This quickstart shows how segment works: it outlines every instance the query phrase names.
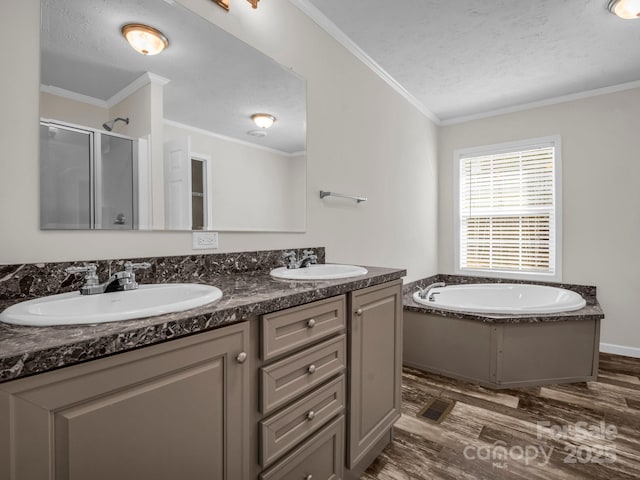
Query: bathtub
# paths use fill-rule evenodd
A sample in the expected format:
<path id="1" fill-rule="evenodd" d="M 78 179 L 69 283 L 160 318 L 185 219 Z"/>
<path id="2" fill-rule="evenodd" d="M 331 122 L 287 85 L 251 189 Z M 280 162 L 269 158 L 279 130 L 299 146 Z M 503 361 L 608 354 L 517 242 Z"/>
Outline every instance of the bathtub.
<path id="1" fill-rule="evenodd" d="M 486 283 L 482 284 L 472 284 L 454 285 L 433 288 L 426 299 L 420 298 L 419 292 L 415 292 L 413 296 L 414 301 L 431 308 L 450 311 L 463 312 L 503 314 L 541 314 L 566 312 L 582 309 L 587 304 L 582 296 L 575 292 L 561 288 L 549 286 L 526 284 L 496 283 Z"/>
<path id="2" fill-rule="evenodd" d="M 591 381 L 597 377 L 600 322 L 604 315 L 595 297 L 595 287 L 583 286 L 568 286 L 571 290 L 549 285 L 520 284 L 449 275 L 432 277 L 417 281 L 416 285 L 431 285 L 442 280 L 449 285 L 430 289 L 426 299 L 421 299 L 413 286 L 408 286 L 404 297 L 403 362 L 407 366 L 497 389 L 550 384 Z M 577 291 L 585 294 L 587 301 Z"/>

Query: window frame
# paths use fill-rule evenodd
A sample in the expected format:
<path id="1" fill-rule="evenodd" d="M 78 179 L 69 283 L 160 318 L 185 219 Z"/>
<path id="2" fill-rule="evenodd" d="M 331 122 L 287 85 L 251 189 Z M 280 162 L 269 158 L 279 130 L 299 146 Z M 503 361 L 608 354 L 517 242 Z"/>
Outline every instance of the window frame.
<path id="1" fill-rule="evenodd" d="M 563 230 L 562 171 L 562 159 L 561 138 L 558 134 L 550 136 L 526 139 L 510 142 L 458 149 L 454 150 L 454 172 L 453 177 L 454 189 L 454 273 L 460 275 L 476 276 L 535 281 L 547 281 L 560 282 L 562 278 Z M 461 162 L 464 158 L 520 151 L 550 146 L 554 147 L 554 199 L 555 209 L 554 220 L 555 236 L 553 273 L 533 272 L 515 272 L 506 270 L 462 268 L 460 264 L 461 256 L 461 248 L 460 171 Z"/>

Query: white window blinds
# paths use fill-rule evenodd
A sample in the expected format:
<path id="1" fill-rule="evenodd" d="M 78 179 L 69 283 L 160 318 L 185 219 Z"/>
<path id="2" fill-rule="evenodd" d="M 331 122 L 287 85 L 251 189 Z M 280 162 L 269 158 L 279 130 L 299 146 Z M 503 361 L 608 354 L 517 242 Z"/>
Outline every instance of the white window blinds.
<path id="1" fill-rule="evenodd" d="M 556 177 L 555 146 L 551 144 L 513 151 L 475 156 L 462 156 L 459 160 L 459 270 L 472 270 L 555 275 L 556 263 Z"/>

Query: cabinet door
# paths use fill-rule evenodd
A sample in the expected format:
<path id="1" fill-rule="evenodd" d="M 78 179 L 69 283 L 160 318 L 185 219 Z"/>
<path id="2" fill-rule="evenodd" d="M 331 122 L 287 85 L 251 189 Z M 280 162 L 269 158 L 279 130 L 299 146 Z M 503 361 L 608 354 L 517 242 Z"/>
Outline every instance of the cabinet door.
<path id="1" fill-rule="evenodd" d="M 348 468 L 354 468 L 366 454 L 388 431 L 400 416 L 401 396 L 402 342 L 402 282 L 398 281 L 357 291 L 351 294 L 349 355 L 350 359 L 349 384 L 349 430 L 347 464 Z"/>
<path id="2" fill-rule="evenodd" d="M 16 479 L 97 480 L 117 479 L 122 480 L 196 478 L 237 480 L 248 478 L 248 405 L 249 362 L 239 363 L 236 356 L 249 348 L 248 322 L 73 367 L 2 385 L 13 398 L 11 409 L 13 446 L 11 454 Z"/>

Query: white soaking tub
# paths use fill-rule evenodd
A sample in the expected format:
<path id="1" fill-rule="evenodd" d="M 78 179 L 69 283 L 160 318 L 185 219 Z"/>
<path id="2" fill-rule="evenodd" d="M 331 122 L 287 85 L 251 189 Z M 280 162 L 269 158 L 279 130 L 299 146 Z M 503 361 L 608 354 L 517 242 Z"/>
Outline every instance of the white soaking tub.
<path id="1" fill-rule="evenodd" d="M 604 315 L 595 297 L 596 287 L 575 285 L 577 291 L 545 285 L 505 283 L 452 284 L 445 286 L 432 277 L 418 282 L 426 287 L 426 298 L 422 299 L 417 293 L 407 292 L 404 299 L 403 360 L 406 366 L 498 389 L 549 384 L 592 381 L 597 377 L 600 323 Z M 576 291 L 585 292 L 584 298 Z"/>
<path id="2" fill-rule="evenodd" d="M 472 284 L 452 285 L 430 289 L 426 299 L 421 299 L 418 291 L 413 296 L 413 301 L 431 308 L 459 312 L 506 314 L 520 315 L 557 313 L 578 310 L 586 306 L 586 302 L 582 296 L 575 292 L 561 288 L 549 286 L 526 284 L 500 283 L 487 283 L 483 284 Z"/>

